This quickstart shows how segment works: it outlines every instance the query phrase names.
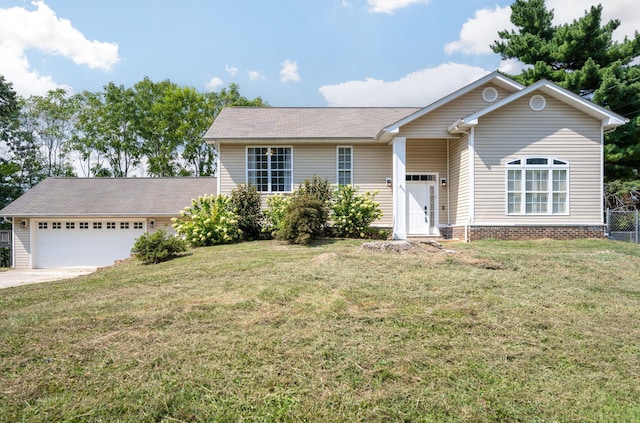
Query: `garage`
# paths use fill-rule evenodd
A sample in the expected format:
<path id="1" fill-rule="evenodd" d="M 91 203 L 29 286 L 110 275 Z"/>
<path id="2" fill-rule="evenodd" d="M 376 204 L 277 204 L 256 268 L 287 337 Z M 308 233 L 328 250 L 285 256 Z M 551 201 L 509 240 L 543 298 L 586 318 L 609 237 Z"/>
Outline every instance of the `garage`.
<path id="1" fill-rule="evenodd" d="M 33 254 L 35 268 L 78 267 L 98 267 L 112 265 L 114 261 L 124 259 L 130 256 L 130 251 L 135 241 L 145 230 L 143 221 L 133 220 L 124 220 L 107 219 L 103 220 L 41 220 L 32 222 L 34 235 Z"/>

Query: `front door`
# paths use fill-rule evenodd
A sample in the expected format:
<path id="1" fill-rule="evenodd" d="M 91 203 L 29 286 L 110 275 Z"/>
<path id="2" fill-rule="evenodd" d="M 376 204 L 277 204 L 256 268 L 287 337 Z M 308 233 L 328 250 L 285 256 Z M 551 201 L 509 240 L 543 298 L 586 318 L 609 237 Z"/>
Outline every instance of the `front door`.
<path id="1" fill-rule="evenodd" d="M 435 213 L 437 209 L 437 189 L 435 181 L 407 181 L 407 199 L 408 203 L 407 207 L 408 215 L 408 235 L 437 235 L 436 223 L 436 218 Z"/>

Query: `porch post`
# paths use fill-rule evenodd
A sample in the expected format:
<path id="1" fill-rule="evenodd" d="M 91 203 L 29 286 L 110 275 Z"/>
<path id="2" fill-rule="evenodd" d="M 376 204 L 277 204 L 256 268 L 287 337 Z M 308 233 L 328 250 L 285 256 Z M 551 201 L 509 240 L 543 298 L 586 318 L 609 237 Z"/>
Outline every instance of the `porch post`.
<path id="1" fill-rule="evenodd" d="M 393 147 L 393 179 L 392 183 L 393 189 L 393 239 L 407 239 L 407 231 L 406 188 L 406 137 L 395 137 L 392 143 Z"/>

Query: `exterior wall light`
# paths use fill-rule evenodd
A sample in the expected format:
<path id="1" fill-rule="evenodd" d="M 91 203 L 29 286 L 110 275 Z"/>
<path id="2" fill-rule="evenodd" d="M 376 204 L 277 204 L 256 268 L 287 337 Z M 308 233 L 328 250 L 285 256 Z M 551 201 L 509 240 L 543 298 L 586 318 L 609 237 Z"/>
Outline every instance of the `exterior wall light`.
<path id="1" fill-rule="evenodd" d="M 391 187 L 392 185 L 392 179 L 391 177 L 387 177 L 386 180 L 386 185 L 387 187 Z"/>
<path id="2" fill-rule="evenodd" d="M 444 179 L 441 179 L 441 185 L 442 187 L 446 187 L 447 186 L 447 182 L 446 179 L 442 178 Z"/>

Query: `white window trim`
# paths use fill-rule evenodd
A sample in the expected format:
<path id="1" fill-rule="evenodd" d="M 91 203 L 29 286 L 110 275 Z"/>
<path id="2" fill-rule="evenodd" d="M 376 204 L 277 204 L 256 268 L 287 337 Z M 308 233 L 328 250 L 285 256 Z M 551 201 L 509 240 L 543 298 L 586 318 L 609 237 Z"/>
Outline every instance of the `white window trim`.
<path id="1" fill-rule="evenodd" d="M 291 179 L 290 190 L 286 191 L 273 191 L 271 181 L 271 163 L 269 159 L 268 164 L 268 191 L 258 191 L 259 193 L 264 194 L 275 194 L 292 193 L 294 190 L 294 150 L 292 145 L 250 145 L 245 147 L 245 183 L 249 185 L 249 169 L 248 150 L 251 148 L 265 148 L 269 149 L 274 148 L 289 148 L 291 152 Z"/>
<path id="2" fill-rule="evenodd" d="M 566 160 L 555 157 L 541 156 L 525 156 L 507 159 L 505 166 L 505 182 L 504 189 L 505 199 L 504 203 L 505 209 L 505 215 L 512 216 L 570 216 L 570 163 Z M 526 213 L 526 170 L 544 170 L 548 171 L 547 196 L 547 213 Z M 562 213 L 553 213 L 553 170 L 566 170 L 566 211 Z M 520 211 L 509 213 L 509 192 L 508 187 L 510 170 L 521 170 L 521 192 Z M 547 159 L 547 165 L 542 165 L 526 164 L 527 159 Z M 553 164 L 554 160 L 560 160 L 566 164 Z M 518 165 L 513 165 L 509 163 L 518 160 L 522 162 Z"/>
<path id="3" fill-rule="evenodd" d="M 350 167 L 348 170 L 350 174 L 350 183 L 345 185 L 354 186 L 354 175 L 353 171 L 354 165 L 354 151 L 353 146 L 349 145 L 338 145 L 336 148 L 336 184 L 340 186 L 340 172 L 341 170 L 339 166 L 340 164 L 340 156 L 339 152 L 341 148 L 348 148 L 350 151 Z M 346 168 L 342 171 L 347 170 Z"/>

